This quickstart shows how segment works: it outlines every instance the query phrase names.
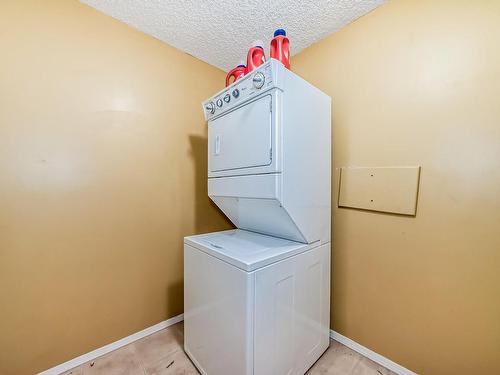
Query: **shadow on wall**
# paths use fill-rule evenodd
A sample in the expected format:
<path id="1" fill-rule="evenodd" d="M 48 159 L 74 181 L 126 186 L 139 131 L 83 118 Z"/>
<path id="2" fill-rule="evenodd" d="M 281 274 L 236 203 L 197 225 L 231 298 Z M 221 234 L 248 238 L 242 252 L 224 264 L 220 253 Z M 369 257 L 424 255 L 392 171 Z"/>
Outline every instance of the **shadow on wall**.
<path id="1" fill-rule="evenodd" d="M 183 280 L 180 280 L 168 285 L 167 287 L 166 294 L 167 306 L 178 306 L 180 301 L 183 301 L 184 295 L 184 293 Z M 183 310 L 182 305 L 183 307 L 183 302 L 181 302 L 181 306 L 180 304 L 181 310 L 180 309 L 181 313 Z M 176 313 L 174 316 L 177 315 Z"/>
<path id="2" fill-rule="evenodd" d="M 195 167 L 195 179 L 196 183 L 195 190 L 195 230 L 197 234 L 204 233 L 216 230 L 222 230 L 234 227 L 230 220 L 224 214 L 213 202 L 208 196 L 208 173 L 207 169 L 208 161 L 207 157 L 208 153 L 208 145 L 206 137 L 195 135 L 189 135 L 191 147 L 191 156 L 193 159 Z"/>
<path id="3" fill-rule="evenodd" d="M 233 227 L 229 220 L 208 197 L 207 168 L 207 156 L 208 150 L 207 137 L 199 135 L 189 135 L 190 149 L 189 156 L 194 164 L 194 194 L 189 193 L 194 201 L 194 212 L 190 213 L 186 219 L 189 226 L 183 229 L 182 234 L 178 239 L 179 243 L 179 248 L 183 249 L 183 240 L 181 236 L 205 233 L 229 229 Z M 167 310 L 172 311 L 176 311 L 175 315 L 181 312 L 184 298 L 183 279 L 179 279 L 168 283 L 166 287 L 166 302 Z M 174 316 L 170 313 L 169 317 Z"/>

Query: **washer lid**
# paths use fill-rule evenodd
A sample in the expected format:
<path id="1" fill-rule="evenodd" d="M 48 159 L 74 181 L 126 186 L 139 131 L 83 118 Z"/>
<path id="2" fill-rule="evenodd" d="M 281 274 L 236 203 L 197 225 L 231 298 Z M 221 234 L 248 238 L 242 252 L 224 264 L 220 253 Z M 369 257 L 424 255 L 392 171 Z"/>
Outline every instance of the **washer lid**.
<path id="1" fill-rule="evenodd" d="M 218 258 L 239 268 L 245 271 L 252 271 L 278 261 L 303 252 L 320 243 L 306 244 L 238 229 L 185 237 L 184 242 L 206 253 Z"/>

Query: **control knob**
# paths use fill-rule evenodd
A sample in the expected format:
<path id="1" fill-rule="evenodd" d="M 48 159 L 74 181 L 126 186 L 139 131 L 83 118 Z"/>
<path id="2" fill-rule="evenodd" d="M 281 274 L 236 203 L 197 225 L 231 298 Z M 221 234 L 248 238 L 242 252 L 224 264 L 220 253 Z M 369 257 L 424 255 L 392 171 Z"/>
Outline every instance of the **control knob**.
<path id="1" fill-rule="evenodd" d="M 229 94 L 226 94 L 224 97 L 224 101 L 227 103 L 229 103 L 231 98 Z"/>
<path id="2" fill-rule="evenodd" d="M 254 87 L 258 89 L 262 88 L 265 82 L 265 76 L 261 72 L 257 72 L 253 77 L 253 83 Z"/>
<path id="3" fill-rule="evenodd" d="M 215 111 L 215 106 L 214 102 L 211 102 L 207 104 L 205 108 L 207 112 L 210 112 L 208 113 L 213 114 Z"/>
<path id="4" fill-rule="evenodd" d="M 222 99 L 218 99 L 216 102 L 216 103 L 219 108 L 222 107 L 223 103 Z"/>

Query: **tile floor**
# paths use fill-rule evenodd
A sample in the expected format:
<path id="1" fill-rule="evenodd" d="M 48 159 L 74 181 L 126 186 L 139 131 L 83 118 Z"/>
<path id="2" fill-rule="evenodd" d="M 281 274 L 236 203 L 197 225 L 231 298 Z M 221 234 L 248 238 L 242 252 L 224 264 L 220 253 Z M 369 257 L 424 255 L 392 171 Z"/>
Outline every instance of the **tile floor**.
<path id="1" fill-rule="evenodd" d="M 181 322 L 103 356 L 65 373 L 65 375 L 198 375 L 197 371 L 183 351 L 183 323 Z M 390 371 L 335 341 L 331 341 L 329 348 L 309 371 L 308 375 L 332 374 L 337 375 L 395 375 Z"/>

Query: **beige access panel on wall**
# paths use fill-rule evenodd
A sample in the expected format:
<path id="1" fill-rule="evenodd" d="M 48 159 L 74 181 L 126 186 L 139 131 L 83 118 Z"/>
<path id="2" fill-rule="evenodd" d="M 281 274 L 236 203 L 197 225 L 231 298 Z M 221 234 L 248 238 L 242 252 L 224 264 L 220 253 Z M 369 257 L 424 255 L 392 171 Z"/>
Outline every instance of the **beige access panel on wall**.
<path id="1" fill-rule="evenodd" d="M 417 199 L 419 186 L 420 170 L 420 166 L 410 167 L 344 167 L 340 169 L 340 182 L 338 206 L 408 215 L 416 215 Z"/>

